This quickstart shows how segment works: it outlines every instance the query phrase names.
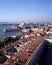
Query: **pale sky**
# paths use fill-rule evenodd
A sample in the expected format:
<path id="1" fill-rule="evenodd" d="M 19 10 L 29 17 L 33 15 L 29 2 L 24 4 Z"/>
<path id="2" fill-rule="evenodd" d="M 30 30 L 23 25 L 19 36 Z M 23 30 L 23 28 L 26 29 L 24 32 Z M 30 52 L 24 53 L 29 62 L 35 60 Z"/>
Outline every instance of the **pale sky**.
<path id="1" fill-rule="evenodd" d="M 33 22 L 31 21 L 35 22 L 40 21 L 38 22 L 43 21 L 52 21 L 52 0 L 0 0 L 0 21 L 3 22 L 14 22 L 18 21 L 17 22 L 22 21 L 29 22 Z"/>

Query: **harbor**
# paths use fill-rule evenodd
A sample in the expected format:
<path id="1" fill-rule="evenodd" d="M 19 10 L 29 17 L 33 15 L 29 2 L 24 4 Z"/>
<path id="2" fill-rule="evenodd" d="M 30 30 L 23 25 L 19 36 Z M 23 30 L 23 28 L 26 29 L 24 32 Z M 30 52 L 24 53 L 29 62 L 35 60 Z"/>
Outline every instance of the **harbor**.
<path id="1" fill-rule="evenodd" d="M 18 28 L 18 24 L 8 24 L 0 25 L 0 40 L 2 40 L 2 39 L 10 37 L 15 35 L 19 33 L 21 33 L 22 29 L 22 27 L 23 23 L 19 24 L 21 25 L 21 27 L 19 26 Z"/>

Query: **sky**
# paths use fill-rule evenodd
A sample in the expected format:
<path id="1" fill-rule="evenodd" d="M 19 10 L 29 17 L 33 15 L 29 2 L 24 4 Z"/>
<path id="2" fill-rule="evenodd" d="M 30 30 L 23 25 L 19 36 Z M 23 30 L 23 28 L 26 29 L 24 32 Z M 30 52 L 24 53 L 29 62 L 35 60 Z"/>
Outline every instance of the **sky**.
<path id="1" fill-rule="evenodd" d="M 40 22 L 45 21 L 43 22 L 47 21 L 45 22 L 52 21 L 52 0 L 0 0 L 0 22 L 18 22 L 22 21 L 29 22 Z"/>

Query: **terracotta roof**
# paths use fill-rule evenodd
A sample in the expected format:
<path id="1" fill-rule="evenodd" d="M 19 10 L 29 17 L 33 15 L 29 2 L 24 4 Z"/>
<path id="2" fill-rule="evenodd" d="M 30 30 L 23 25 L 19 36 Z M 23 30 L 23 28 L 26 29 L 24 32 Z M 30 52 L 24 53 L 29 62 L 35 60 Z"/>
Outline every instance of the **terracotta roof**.
<path id="1" fill-rule="evenodd" d="M 33 38 L 32 39 L 28 38 L 26 41 L 26 39 L 17 41 L 16 43 L 15 41 L 16 44 L 12 46 L 10 46 L 4 50 L 7 50 L 11 48 L 11 49 L 18 44 L 23 45 L 19 43 L 24 43 L 24 45 L 27 43 L 24 42 L 29 42 L 27 44 L 28 45 L 24 46 L 21 47 L 22 46 L 17 47 L 18 50 L 20 48 L 20 51 L 19 52 L 17 51 L 18 52 L 6 51 L 6 54 L 10 55 L 12 57 L 10 59 L 6 59 L 9 61 L 6 61 L 2 64 L 5 65 L 14 65 L 14 63 L 17 65 L 17 64 L 20 65 L 26 65 L 26 64 L 30 59 L 33 55 L 36 49 L 41 43 L 43 39 L 40 35 L 39 37 L 35 37 L 34 41 L 33 39 L 32 41 Z M 31 41 L 32 42 L 30 42 L 27 41 Z M 17 60 L 18 58 L 18 62 Z"/>

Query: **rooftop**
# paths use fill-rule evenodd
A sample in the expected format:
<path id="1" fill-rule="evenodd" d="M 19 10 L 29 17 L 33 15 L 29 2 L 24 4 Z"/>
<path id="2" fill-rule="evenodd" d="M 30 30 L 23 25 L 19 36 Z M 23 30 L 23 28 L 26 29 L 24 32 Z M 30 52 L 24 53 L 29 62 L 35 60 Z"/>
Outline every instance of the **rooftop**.
<path id="1" fill-rule="evenodd" d="M 41 43 L 43 39 L 43 37 L 39 36 L 41 37 L 35 37 L 34 41 L 33 38 L 28 40 L 29 41 L 25 40 L 16 41 L 15 44 L 2 49 L 0 50 L 4 50 L 5 54 L 4 54 L 8 59 L 3 63 L 1 64 L 6 65 L 15 65 L 13 64 L 18 65 L 16 64 L 21 65 L 26 65 L 30 59 L 31 59 L 33 55 L 41 44 Z M 17 46 L 18 44 L 19 46 L 20 47 Z"/>

